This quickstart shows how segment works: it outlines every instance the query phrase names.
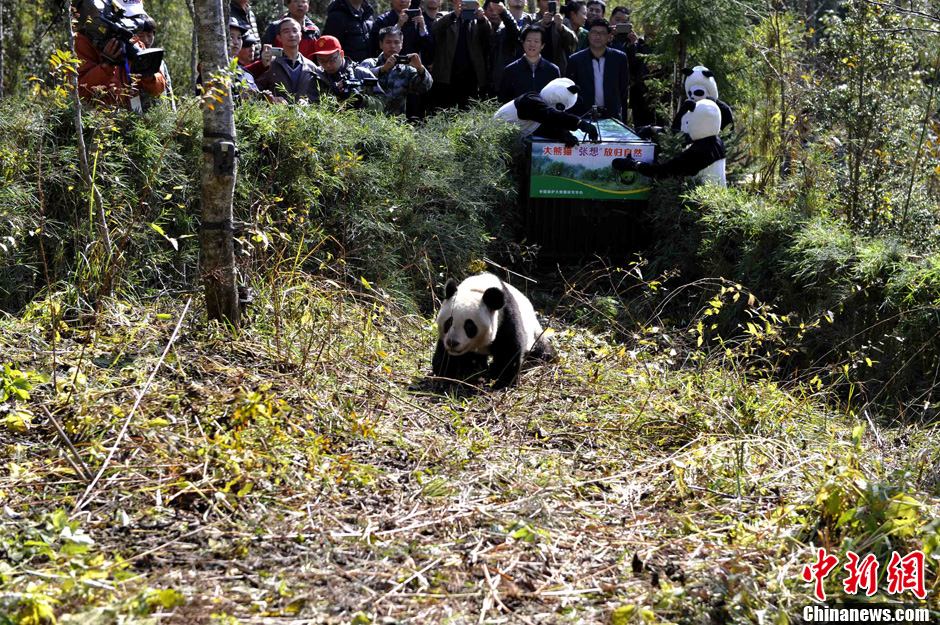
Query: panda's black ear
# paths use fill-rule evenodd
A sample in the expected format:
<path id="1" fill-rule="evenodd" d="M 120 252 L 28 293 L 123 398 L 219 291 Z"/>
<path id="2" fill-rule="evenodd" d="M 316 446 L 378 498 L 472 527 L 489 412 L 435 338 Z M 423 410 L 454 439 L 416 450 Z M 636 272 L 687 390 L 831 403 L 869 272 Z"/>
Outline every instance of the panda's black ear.
<path id="1" fill-rule="evenodd" d="M 579 89 L 578 85 L 572 85 L 566 88 L 571 93 L 575 94 L 579 93 L 580 89 Z"/>
<path id="2" fill-rule="evenodd" d="M 693 69 L 689 68 L 683 68 L 681 71 L 682 74 L 687 77 L 693 74 Z"/>
<path id="3" fill-rule="evenodd" d="M 485 291 L 482 298 L 485 305 L 490 309 L 495 311 L 501 309 L 505 304 L 505 295 L 503 289 L 496 287 L 491 287 Z"/>
<path id="4" fill-rule="evenodd" d="M 713 72 L 710 70 L 706 70 L 702 72 L 703 76 L 708 77 L 706 78 L 711 78 L 714 76 L 714 72 Z"/>
<path id="5" fill-rule="evenodd" d="M 455 280 L 450 278 L 445 285 L 445 299 L 450 299 L 456 293 L 457 289 L 457 284 Z"/>
<path id="6" fill-rule="evenodd" d="M 689 99 L 684 101 L 680 108 L 677 115 L 681 118 L 685 113 L 694 111 L 697 103 L 693 100 Z"/>

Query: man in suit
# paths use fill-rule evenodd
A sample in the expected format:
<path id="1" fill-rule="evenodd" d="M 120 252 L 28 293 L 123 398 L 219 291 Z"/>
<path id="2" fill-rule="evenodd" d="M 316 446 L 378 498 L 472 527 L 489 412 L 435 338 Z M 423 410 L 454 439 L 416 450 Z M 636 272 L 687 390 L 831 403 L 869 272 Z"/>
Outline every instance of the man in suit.
<path id="1" fill-rule="evenodd" d="M 597 19 L 589 23 L 588 48 L 575 53 L 569 58 L 566 73 L 568 78 L 572 79 L 579 88 L 578 101 L 572 111 L 582 116 L 596 106 L 601 117 L 611 117 L 625 122 L 628 108 L 629 75 L 627 55 L 620 51 L 608 47 L 611 31 L 609 23 L 603 19 Z"/>

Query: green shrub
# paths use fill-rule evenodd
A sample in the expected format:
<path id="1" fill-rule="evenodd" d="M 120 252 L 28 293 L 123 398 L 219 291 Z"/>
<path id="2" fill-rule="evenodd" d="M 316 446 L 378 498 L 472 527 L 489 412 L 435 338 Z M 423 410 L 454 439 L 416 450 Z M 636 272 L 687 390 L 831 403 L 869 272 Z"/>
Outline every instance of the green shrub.
<path id="1" fill-rule="evenodd" d="M 512 223 L 515 192 L 511 162 L 517 133 L 509 126 L 493 124 L 488 106 L 431 118 L 416 128 L 392 117 L 337 110 L 334 105 L 291 107 L 258 103 L 241 106 L 235 114 L 241 157 L 234 209 L 237 219 L 245 224 L 240 257 L 255 273 L 271 261 L 298 256 L 316 268 L 325 255 L 341 258 L 352 273 L 413 295 L 445 273 L 464 273 L 470 261 L 498 250 L 500 239 L 512 238 L 503 225 Z M 85 133 L 97 188 L 101 191 L 114 244 L 109 265 L 92 253 L 95 230 L 90 218 L 89 199 L 78 170 L 71 110 L 39 101 L 13 98 L 0 103 L 0 171 L 4 176 L 0 258 L 0 308 L 20 308 L 46 282 L 67 279 L 76 283 L 78 296 L 93 301 L 97 283 L 110 273 L 117 287 L 155 289 L 191 288 L 196 274 L 201 155 L 201 114 L 195 100 L 184 100 L 176 111 L 155 106 L 142 118 L 127 112 L 91 109 L 84 115 Z M 38 248 L 41 231 L 45 250 L 45 264 Z"/>

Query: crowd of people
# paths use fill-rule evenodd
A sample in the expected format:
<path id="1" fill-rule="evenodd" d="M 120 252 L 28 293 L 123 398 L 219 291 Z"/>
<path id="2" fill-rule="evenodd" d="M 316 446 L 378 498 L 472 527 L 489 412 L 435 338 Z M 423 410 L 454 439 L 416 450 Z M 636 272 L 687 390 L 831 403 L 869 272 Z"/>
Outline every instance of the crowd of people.
<path id="1" fill-rule="evenodd" d="M 388 114 L 419 118 L 438 108 L 467 105 L 471 99 L 496 98 L 502 103 L 529 92 L 537 92 L 555 77 L 569 76 L 580 88 L 575 114 L 616 118 L 640 126 L 655 123 L 645 91 L 647 42 L 633 30 L 629 9 L 620 5 L 609 11 L 604 0 L 569 0 L 562 6 L 555 0 L 537 0 L 537 12 L 526 13 L 526 0 L 483 0 L 453 0 L 453 11 L 443 11 L 440 0 L 390 0 L 390 9 L 378 15 L 368 0 L 332 0 L 321 29 L 308 15 L 310 0 L 285 0 L 285 13 L 261 29 L 248 0 L 232 0 L 229 12 L 230 55 L 237 60 L 236 94 L 240 98 L 261 97 L 273 102 L 318 101 L 325 93 L 356 107 L 384 110 Z M 115 104 L 144 109 L 156 97 L 169 94 L 169 75 L 164 64 L 150 75 L 135 75 L 126 61 L 128 44 L 113 39 L 97 46 L 80 31 L 76 36 L 76 52 L 82 63 L 79 69 L 80 94 Z M 149 28 L 139 30 L 130 44 L 142 49 L 153 45 L 156 26 L 144 13 L 140 0 L 118 0 L 126 15 L 142 15 Z"/>

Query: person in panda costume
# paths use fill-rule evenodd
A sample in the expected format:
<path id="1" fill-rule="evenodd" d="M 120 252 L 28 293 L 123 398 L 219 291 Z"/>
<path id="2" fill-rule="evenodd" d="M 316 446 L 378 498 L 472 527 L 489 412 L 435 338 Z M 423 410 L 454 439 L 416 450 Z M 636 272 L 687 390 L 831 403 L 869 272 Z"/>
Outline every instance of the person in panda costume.
<path id="1" fill-rule="evenodd" d="M 718 98 L 718 88 L 712 71 L 703 66 L 696 66 L 692 68 L 685 68 L 681 71 L 686 77 L 684 83 L 686 98 L 697 102 L 706 98 L 716 103 L 721 113 L 721 131 L 728 126 L 734 127 L 733 111 L 728 104 Z M 680 110 L 672 121 L 672 131 L 681 131 L 681 124 L 682 110 Z"/>
<path id="2" fill-rule="evenodd" d="M 574 130 L 583 130 L 592 142 L 596 142 L 599 136 L 597 129 L 594 125 L 567 111 L 577 103 L 578 86 L 569 78 L 556 78 L 550 82 L 538 93 L 531 92 L 524 94 L 505 104 L 494 114 L 494 118 L 517 124 L 521 127 L 523 137 L 534 134 L 549 139 L 561 142 L 570 147 L 578 143 L 577 138 L 570 132 Z"/>
<path id="3" fill-rule="evenodd" d="M 432 371 L 435 376 L 452 380 L 467 380 L 485 372 L 487 376 L 495 380 L 494 388 L 504 388 L 517 382 L 525 358 L 552 360 L 553 351 L 546 338 L 530 301 L 518 290 L 491 273 L 482 273 L 466 279 L 458 285 L 453 279 L 445 284 L 445 296 L 436 320 L 439 335 L 432 361 Z"/>
<path id="4" fill-rule="evenodd" d="M 686 100 L 680 109 L 681 121 L 681 130 L 691 138 L 691 143 L 680 153 L 665 163 L 647 163 L 635 161 L 632 157 L 613 159 L 612 166 L 616 171 L 635 171 L 650 178 L 661 178 L 673 176 L 693 176 L 700 182 L 707 182 L 726 187 L 725 166 L 726 154 L 724 145 L 719 136 L 721 128 L 721 111 L 716 103 L 707 98 L 696 101 Z"/>

